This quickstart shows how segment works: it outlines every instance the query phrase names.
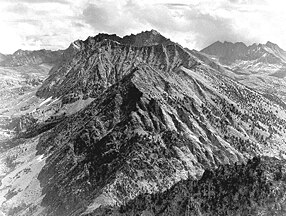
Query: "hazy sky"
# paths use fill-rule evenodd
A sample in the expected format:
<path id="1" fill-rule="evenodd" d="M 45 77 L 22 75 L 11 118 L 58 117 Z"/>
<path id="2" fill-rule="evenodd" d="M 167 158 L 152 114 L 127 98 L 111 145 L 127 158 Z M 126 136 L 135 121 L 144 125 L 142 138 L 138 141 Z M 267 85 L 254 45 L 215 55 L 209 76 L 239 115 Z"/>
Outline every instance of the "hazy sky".
<path id="1" fill-rule="evenodd" d="M 115 0 L 111 1 L 105 0 L 0 0 L 0 53 L 11 53 L 19 49 L 65 49 L 73 41 L 79 39 L 85 39 L 89 36 L 94 36 L 100 32 L 115 33 L 121 36 L 132 33 L 136 33 L 146 30 L 155 29 L 168 38 L 189 48 L 199 50 L 216 41 L 241 41 L 247 44 L 258 43 L 265 43 L 270 40 L 286 50 L 286 0 L 145 0 Z"/>

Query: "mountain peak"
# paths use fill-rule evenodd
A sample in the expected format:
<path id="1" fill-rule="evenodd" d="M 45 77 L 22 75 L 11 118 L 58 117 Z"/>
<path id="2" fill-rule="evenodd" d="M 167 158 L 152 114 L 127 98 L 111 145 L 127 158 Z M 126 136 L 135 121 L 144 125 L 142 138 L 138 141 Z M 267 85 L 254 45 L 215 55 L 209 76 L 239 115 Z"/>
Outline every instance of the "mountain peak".
<path id="1" fill-rule="evenodd" d="M 285 51 L 282 49 L 276 44 L 269 41 L 266 41 L 268 42 L 264 45 L 272 49 L 277 50 L 280 52 L 282 51 L 283 52 Z"/>
<path id="2" fill-rule="evenodd" d="M 142 31 L 141 33 L 135 34 L 137 35 L 132 34 L 128 36 L 124 36 L 123 38 L 123 42 L 131 45 L 140 47 L 141 46 L 150 46 L 160 44 L 167 44 L 172 43 L 171 41 L 163 36 L 157 31 L 153 29 L 149 30 L 151 31 Z"/>
<path id="3" fill-rule="evenodd" d="M 83 42 L 87 44 L 99 42 L 105 40 L 109 40 L 117 42 L 123 44 L 137 47 L 150 46 L 161 44 L 169 44 L 173 43 L 171 40 L 166 38 L 157 31 L 153 29 L 152 29 L 148 31 L 143 31 L 137 34 L 135 34 L 127 35 L 123 37 L 121 37 L 115 34 L 100 33 L 97 35 L 93 37 L 89 37 Z M 79 44 L 83 44 L 79 41 L 76 41 L 71 44 L 72 47 L 80 48 Z"/>
<path id="4" fill-rule="evenodd" d="M 157 30 L 153 29 L 149 30 L 143 31 L 134 35 L 137 36 L 142 34 L 151 35 L 161 35 Z M 130 34 L 133 35 L 135 34 Z"/>
<path id="5" fill-rule="evenodd" d="M 247 45 L 245 43 L 241 42 L 236 42 L 224 41 L 223 45 L 231 46 L 238 47 L 247 47 Z"/>
<path id="6" fill-rule="evenodd" d="M 153 29 L 152 28 L 150 32 L 155 35 L 160 34 L 159 32 Z"/>
<path id="7" fill-rule="evenodd" d="M 23 55 L 26 51 L 21 49 L 19 49 L 16 51 L 11 55 Z"/>
<path id="8" fill-rule="evenodd" d="M 210 45 L 215 45 L 213 44 L 219 45 L 224 44 L 220 41 L 217 41 L 212 44 Z"/>
<path id="9" fill-rule="evenodd" d="M 228 41 L 224 41 L 223 44 L 232 45 L 235 43 Z"/>
<path id="10" fill-rule="evenodd" d="M 222 60 L 223 62 L 223 64 L 228 64 L 237 58 L 238 58 L 242 55 L 243 55 L 247 52 L 247 48 L 249 48 L 242 42 L 236 42 L 236 43 L 225 41 L 223 43 L 219 41 L 216 42 L 210 45 L 202 50 L 200 51 L 206 54 L 216 56 Z"/>
<path id="11" fill-rule="evenodd" d="M 269 41 L 266 41 L 268 42 L 264 45 L 269 46 L 278 46 L 278 45 Z"/>
<path id="12" fill-rule="evenodd" d="M 247 46 L 242 42 L 236 42 L 234 43 L 229 41 L 225 41 L 222 43 L 221 41 L 217 41 L 215 42 L 202 50 L 201 51 L 203 52 L 208 49 L 212 48 L 219 49 L 230 49 L 239 48 L 239 47 L 243 49 L 245 49 Z"/>

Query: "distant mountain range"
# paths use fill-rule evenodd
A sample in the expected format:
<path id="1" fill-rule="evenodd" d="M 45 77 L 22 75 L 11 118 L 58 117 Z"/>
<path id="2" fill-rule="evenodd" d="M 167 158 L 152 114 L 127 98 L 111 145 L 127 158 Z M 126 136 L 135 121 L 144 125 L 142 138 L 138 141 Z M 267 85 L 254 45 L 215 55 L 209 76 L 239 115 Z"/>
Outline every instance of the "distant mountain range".
<path id="1" fill-rule="evenodd" d="M 239 74 L 258 74 L 267 73 L 267 75 L 276 76 L 274 77 L 282 78 L 286 76 L 286 52 L 277 45 L 268 41 L 266 44 L 255 44 L 248 46 L 241 42 L 234 43 L 228 42 L 223 42 L 218 41 L 200 51 L 206 54 L 212 58 L 216 60 L 221 64 L 231 68 L 235 72 Z"/>
<path id="2" fill-rule="evenodd" d="M 62 54 L 63 52 L 62 50 L 54 51 L 46 50 L 42 49 L 42 50 L 31 51 L 23 50 L 20 49 L 18 50 L 12 54 L 8 55 L 0 54 L 0 66 L 9 67 L 21 66 L 28 65 L 50 64 L 54 64 L 61 59 Z"/>
<path id="3" fill-rule="evenodd" d="M 54 65 L 49 72 L 42 73 L 46 80 L 22 94 L 9 88 L 19 74 L 10 77 L 4 63 L 1 69 L 5 71 L 2 76 L 10 81 L 4 84 L 14 96 L 13 105 L 5 106 L 0 111 L 0 214 L 13 215 L 77 216 L 82 215 L 261 215 L 284 213 L 286 138 L 286 105 L 280 96 L 267 91 L 275 82 L 284 79 L 273 76 L 274 70 L 253 71 L 257 66 L 264 68 L 284 65 L 284 51 L 273 44 L 247 46 L 241 43 L 234 44 L 218 42 L 201 51 L 190 50 L 166 38 L 157 31 L 153 30 L 123 37 L 115 35 L 101 34 L 74 42 L 65 50 L 55 53 L 51 51 L 17 52 L 2 62 L 9 62 L 9 69 L 34 67 L 51 61 Z M 249 80 L 264 79 L 264 85 L 259 83 L 255 86 L 245 81 Z M 240 73 L 235 67 L 240 67 Z"/>
<path id="4" fill-rule="evenodd" d="M 205 54 L 207 58 L 212 58 L 213 64 L 217 64 L 222 66 L 228 70 L 226 74 L 249 87 L 253 88 L 266 95 L 276 95 L 285 102 L 286 99 L 286 81 L 283 79 L 286 75 L 286 52 L 277 45 L 268 41 L 266 44 L 254 44 L 250 46 L 246 46 L 245 44 L 240 42 L 236 43 L 226 42 L 223 43 L 218 41 L 203 49 L 200 53 Z"/>
<path id="5" fill-rule="evenodd" d="M 233 64 L 237 61 L 251 61 L 255 64 L 261 63 L 268 64 L 286 64 L 286 52 L 277 45 L 268 41 L 266 44 L 255 44 L 248 46 L 241 42 L 234 43 L 228 42 L 223 42 L 217 41 L 209 46 L 200 51 L 202 52 L 217 57 L 221 64 L 229 65 Z"/>

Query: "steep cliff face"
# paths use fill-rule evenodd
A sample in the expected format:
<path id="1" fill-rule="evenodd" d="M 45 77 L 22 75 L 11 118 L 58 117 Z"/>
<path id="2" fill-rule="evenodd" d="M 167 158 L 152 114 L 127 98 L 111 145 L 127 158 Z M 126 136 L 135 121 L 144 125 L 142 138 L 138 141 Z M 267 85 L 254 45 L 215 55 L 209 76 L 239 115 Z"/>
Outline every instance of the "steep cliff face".
<path id="1" fill-rule="evenodd" d="M 281 158 L 285 157 L 285 134 L 286 114 L 282 103 L 266 97 L 226 76 L 223 68 L 219 68 L 205 57 L 198 53 L 189 51 L 163 37 L 156 32 L 152 31 L 122 38 L 115 35 L 101 34 L 83 41 L 76 41 L 64 52 L 62 61 L 51 70 L 48 77 L 36 93 L 43 100 L 34 110 L 14 124 L 20 124 L 13 139 L 5 139 L 0 158 L 3 162 L 0 192 L 5 198 L 0 199 L 1 211 L 11 215 L 70 215 L 93 214 L 99 207 L 123 205 L 143 193 L 154 193 L 164 191 L 183 179 L 200 179 L 206 169 L 214 169 L 223 164 L 242 163 L 257 155 L 266 155 Z M 29 176 L 28 185 L 20 184 Z M 32 194 L 33 184 L 36 189 Z"/>

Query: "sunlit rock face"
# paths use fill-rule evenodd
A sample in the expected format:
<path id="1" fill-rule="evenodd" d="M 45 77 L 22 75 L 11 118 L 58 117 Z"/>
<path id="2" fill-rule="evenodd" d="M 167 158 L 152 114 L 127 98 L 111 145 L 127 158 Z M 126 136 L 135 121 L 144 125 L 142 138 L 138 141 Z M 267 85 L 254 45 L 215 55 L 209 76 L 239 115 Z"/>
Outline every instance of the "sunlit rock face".
<path id="1" fill-rule="evenodd" d="M 200 52 L 187 50 L 153 30 L 121 38 L 115 35 L 100 34 L 83 41 L 75 41 L 63 53 L 60 59 L 49 72 L 48 76 L 38 90 L 31 93 L 30 108 L 15 118 L 6 117 L 0 127 L 11 132 L 3 139 L 0 157 L 2 185 L 0 187 L 0 209 L 4 214 L 17 215 L 57 215 L 106 214 L 101 212 L 102 208 L 123 206 L 141 194 L 147 193 L 152 194 L 166 191 L 178 182 L 188 179 L 194 181 L 201 179 L 205 170 L 212 170 L 224 165 L 232 165 L 245 163 L 251 158 L 258 155 L 281 158 L 285 156 L 285 133 L 286 115 L 283 102 L 277 101 L 243 85 L 228 76 L 228 70 Z M 25 178 L 29 182 L 23 185 Z M 19 106 L 27 103 L 21 102 Z"/>

